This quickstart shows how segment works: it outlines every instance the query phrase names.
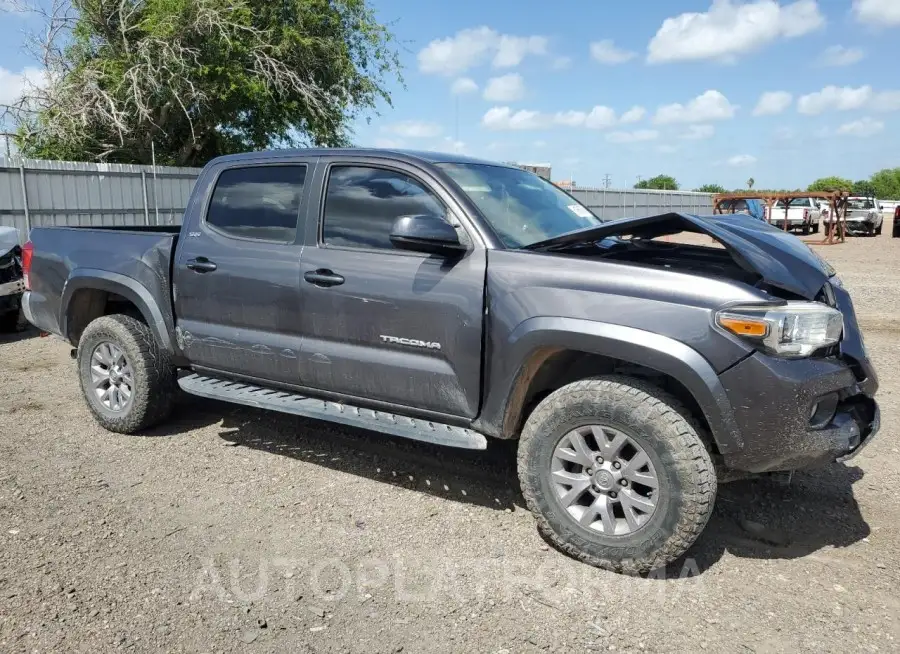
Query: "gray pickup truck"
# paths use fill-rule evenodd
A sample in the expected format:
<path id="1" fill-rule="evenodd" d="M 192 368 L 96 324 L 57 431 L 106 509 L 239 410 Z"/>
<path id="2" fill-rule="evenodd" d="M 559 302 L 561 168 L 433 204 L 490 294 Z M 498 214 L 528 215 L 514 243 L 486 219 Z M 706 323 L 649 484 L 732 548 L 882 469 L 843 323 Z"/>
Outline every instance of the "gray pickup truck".
<path id="1" fill-rule="evenodd" d="M 27 289 L 22 303 L 29 322 L 72 343 L 83 395 L 99 424 L 112 431 L 131 434 L 167 418 L 177 391 L 327 420 L 448 446 L 485 450 L 489 439 L 518 439 L 518 468 L 523 494 L 543 534 L 564 551 L 594 565 L 635 574 L 657 568 L 681 556 L 702 532 L 712 511 L 718 483 L 743 475 L 815 467 L 854 456 L 878 431 L 877 379 L 865 349 L 850 297 L 832 269 L 799 240 L 757 220 L 740 216 L 699 217 L 675 213 L 605 223 L 566 193 L 528 171 L 454 155 L 371 150 L 300 150 L 216 158 L 199 177 L 180 227 L 34 228 L 24 249 Z M 685 232 L 704 235 L 693 246 L 671 236 Z"/>

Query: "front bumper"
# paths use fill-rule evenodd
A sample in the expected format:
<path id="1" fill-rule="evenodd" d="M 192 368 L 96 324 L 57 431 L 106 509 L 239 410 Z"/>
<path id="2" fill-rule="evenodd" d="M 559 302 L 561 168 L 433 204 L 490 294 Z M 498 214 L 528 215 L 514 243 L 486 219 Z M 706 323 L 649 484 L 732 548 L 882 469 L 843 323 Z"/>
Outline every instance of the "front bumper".
<path id="1" fill-rule="evenodd" d="M 22 280 L 17 280 L 0 284 L 0 314 L 4 314 L 14 311 L 18 311 L 24 291 L 24 284 Z"/>
<path id="2" fill-rule="evenodd" d="M 835 278 L 831 286 L 835 305 L 844 315 L 844 332 L 839 351 L 828 357 L 788 360 L 756 352 L 719 376 L 734 409 L 734 418 L 742 437 L 741 446 L 722 453 L 727 468 L 756 473 L 819 467 L 835 460 L 846 460 L 854 456 L 871 441 L 880 428 L 880 412 L 874 397 L 878 388 L 878 378 L 868 356 L 850 296 Z"/>
<path id="3" fill-rule="evenodd" d="M 844 460 L 853 456 L 873 438 L 880 426 L 879 409 L 873 397 L 877 383 L 861 383 L 850 366 L 839 358 L 816 360 L 784 360 L 756 353 L 722 375 L 722 381 L 735 409 L 735 419 L 743 436 L 742 447 L 724 454 L 725 466 L 734 470 L 757 473 L 820 467 L 836 460 Z"/>

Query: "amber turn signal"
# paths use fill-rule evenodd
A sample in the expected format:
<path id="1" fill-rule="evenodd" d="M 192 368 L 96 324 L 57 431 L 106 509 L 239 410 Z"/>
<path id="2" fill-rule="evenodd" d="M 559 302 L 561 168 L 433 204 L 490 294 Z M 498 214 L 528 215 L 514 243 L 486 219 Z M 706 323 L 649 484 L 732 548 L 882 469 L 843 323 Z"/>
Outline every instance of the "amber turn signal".
<path id="1" fill-rule="evenodd" d="M 761 338 L 766 336 L 768 331 L 768 324 L 762 320 L 755 320 L 744 318 L 719 316 L 719 324 L 726 329 L 740 336 L 758 337 Z"/>

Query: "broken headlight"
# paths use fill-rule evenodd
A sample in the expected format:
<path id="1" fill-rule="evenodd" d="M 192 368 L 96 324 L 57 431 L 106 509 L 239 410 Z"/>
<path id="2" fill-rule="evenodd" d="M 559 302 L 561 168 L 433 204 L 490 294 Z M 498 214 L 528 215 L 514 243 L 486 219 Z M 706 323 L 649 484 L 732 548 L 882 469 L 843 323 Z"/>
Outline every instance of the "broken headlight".
<path id="1" fill-rule="evenodd" d="M 843 318 L 840 311 L 818 302 L 788 302 L 783 305 L 772 307 L 735 307 L 716 313 L 716 324 L 730 332 L 755 343 L 770 354 L 790 358 L 808 357 L 816 351 L 839 342 L 843 331 Z"/>

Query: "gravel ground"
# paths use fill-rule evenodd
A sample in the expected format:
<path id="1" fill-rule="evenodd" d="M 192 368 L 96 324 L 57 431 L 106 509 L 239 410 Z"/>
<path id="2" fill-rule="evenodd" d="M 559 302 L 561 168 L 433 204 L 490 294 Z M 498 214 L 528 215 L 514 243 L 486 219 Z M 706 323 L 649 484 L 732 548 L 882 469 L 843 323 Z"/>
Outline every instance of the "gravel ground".
<path id="1" fill-rule="evenodd" d="M 651 578 L 630 578 L 591 568 L 565 557 L 542 542 L 516 488 L 513 449 L 506 443 L 480 454 L 440 449 L 292 417 L 199 400 L 184 400 L 171 423 L 139 438 L 106 433 L 95 425 L 82 401 L 66 344 L 31 334 L 0 338 L 0 643 L 0 651 L 399 652 L 691 651 L 754 652 L 897 652 L 900 639 L 900 512 L 898 443 L 900 383 L 900 300 L 893 263 L 900 260 L 900 241 L 883 236 L 820 249 L 851 288 L 882 383 L 883 431 L 871 446 L 850 464 L 795 475 L 790 486 L 771 479 L 740 482 L 722 487 L 711 524 L 684 560 Z"/>

